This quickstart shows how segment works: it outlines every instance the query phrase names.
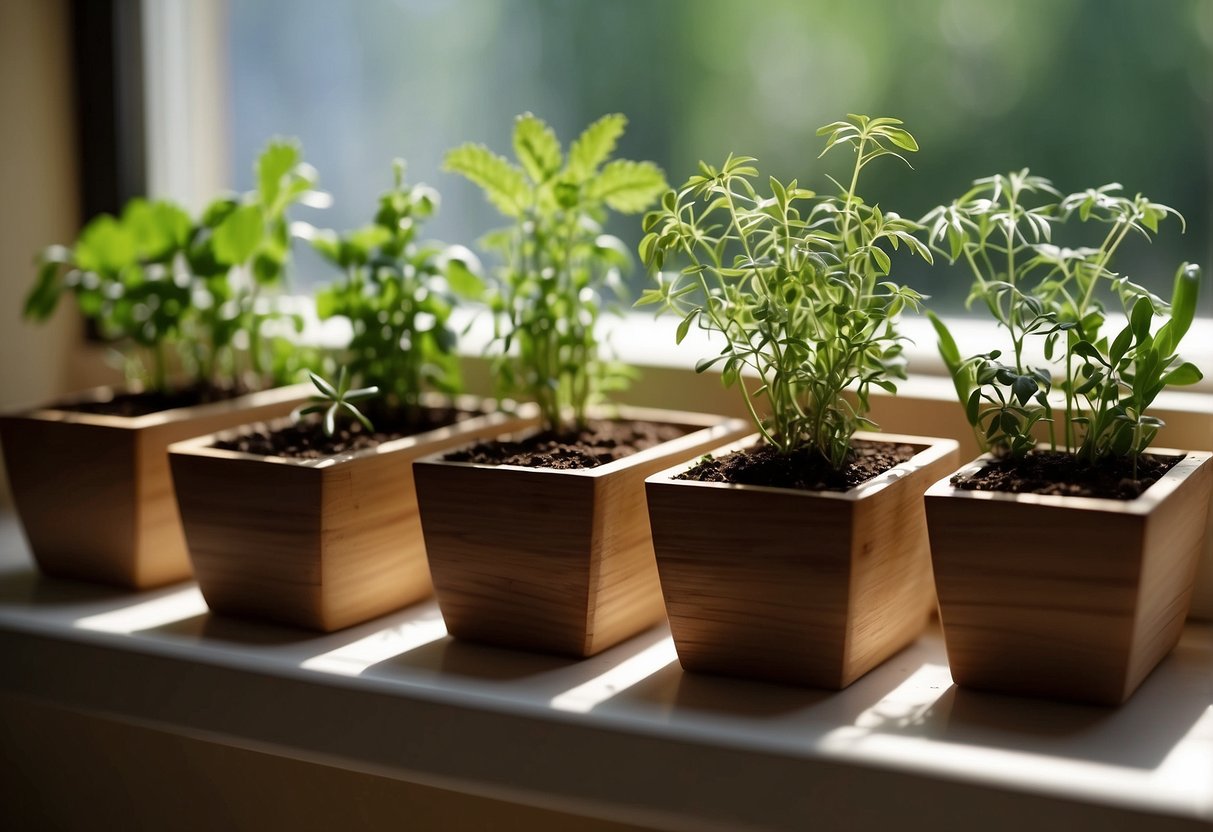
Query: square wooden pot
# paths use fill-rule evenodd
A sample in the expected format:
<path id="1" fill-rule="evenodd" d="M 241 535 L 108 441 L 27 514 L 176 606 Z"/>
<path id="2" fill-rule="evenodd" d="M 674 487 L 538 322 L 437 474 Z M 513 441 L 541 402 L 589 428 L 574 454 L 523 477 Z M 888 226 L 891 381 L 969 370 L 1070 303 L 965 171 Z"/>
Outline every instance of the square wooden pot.
<path id="1" fill-rule="evenodd" d="M 934 607 L 923 491 L 957 462 L 957 441 L 871 432 L 856 438 L 911 444 L 918 452 L 909 460 L 847 492 L 813 491 L 673 479 L 691 466 L 682 464 L 647 479 L 649 513 L 662 589 L 675 645 L 682 666 L 687 670 L 841 690 L 919 637 Z M 718 457 L 759 441 L 756 435 L 713 451 Z"/>
<path id="2" fill-rule="evenodd" d="M 1185 457 L 1134 501 L 957 490 L 946 476 L 927 491 L 926 500 L 935 577 L 951 674 L 959 686 L 1114 706 L 1126 700 L 1178 641 L 1188 610 L 1213 486 L 1211 454 L 1152 449 L 1150 453 Z M 957 473 L 967 473 L 985 464 L 984 456 Z"/>
<path id="3" fill-rule="evenodd" d="M 449 632 L 455 637 L 525 649 L 583 657 L 596 654 L 662 621 L 663 613 L 644 496 L 644 479 L 656 470 L 700 454 L 747 429 L 745 422 L 702 414 L 621 407 L 618 418 L 683 425 L 693 430 L 680 438 L 592 469 L 562 470 L 449 462 L 436 455 L 417 462 L 414 467 L 426 544 L 437 599 Z"/>
<path id="4" fill-rule="evenodd" d="M 279 622 L 327 632 L 362 622 L 428 597 L 432 592 L 413 481 L 412 462 L 417 457 L 535 423 L 531 410 L 519 416 L 486 412 L 480 399 L 465 398 L 456 402 L 459 409 L 480 414 L 445 427 L 387 442 L 374 448 L 312 460 L 262 456 L 210 447 L 224 433 L 175 444 L 170 450 L 172 471 L 195 575 L 205 600 L 214 612 Z"/>
<path id="5" fill-rule="evenodd" d="M 170 443 L 251 421 L 282 416 L 308 396 L 308 386 L 296 385 L 246 395 L 231 400 L 131 417 L 91 414 L 45 407 L 0 418 L 0 439 L 13 498 L 38 566 L 50 575 L 144 589 L 190 578 L 191 572 L 170 476 L 167 449 Z M 113 391 L 103 387 L 75 398 L 77 402 L 109 399 Z"/>

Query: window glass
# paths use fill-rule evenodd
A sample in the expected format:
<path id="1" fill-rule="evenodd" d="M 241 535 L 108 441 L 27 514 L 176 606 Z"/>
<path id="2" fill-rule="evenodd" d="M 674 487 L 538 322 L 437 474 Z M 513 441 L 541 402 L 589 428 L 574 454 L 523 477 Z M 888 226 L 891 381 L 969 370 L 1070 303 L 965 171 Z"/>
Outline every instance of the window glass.
<path id="1" fill-rule="evenodd" d="M 921 142 L 912 171 L 891 163 L 869 169 L 866 192 L 886 208 L 914 217 L 962 192 L 973 178 L 1027 165 L 1068 191 L 1116 181 L 1179 209 L 1188 219 L 1188 233 L 1167 227 L 1153 246 L 1141 241 L 1124 250 L 1120 266 L 1154 289 L 1166 288 L 1179 260 L 1210 263 L 1213 231 L 1210 203 L 1213 160 L 1213 2 L 1193 0 L 1148 3 L 1119 0 L 935 0 L 841 3 L 834 0 L 338 0 L 234 0 L 227 16 L 233 183 L 251 187 L 250 161 L 270 134 L 298 135 L 336 203 L 315 221 L 346 229 L 369 220 L 376 195 L 390 183 L 392 157 L 406 157 L 411 179 L 439 187 L 445 203 L 429 230 L 435 238 L 469 244 L 501 221 L 471 185 L 440 170 L 443 151 L 468 139 L 507 153 L 512 116 L 529 109 L 551 123 L 564 141 L 603 112 L 622 111 L 632 120 L 620 153 L 658 161 L 674 184 L 686 179 L 700 158 L 718 163 L 730 151 L 758 157 L 763 171 L 821 189 L 846 160 L 819 161 L 815 127 L 848 112 L 899 116 Z M 967 276 L 906 261 L 899 275 L 949 311 L 962 308 Z M 637 218 L 626 218 L 614 228 L 633 247 L 640 235 Z M 328 279 L 318 262 L 302 265 L 302 284 Z M 1213 310 L 1213 293 L 1205 293 L 1203 311 Z"/>

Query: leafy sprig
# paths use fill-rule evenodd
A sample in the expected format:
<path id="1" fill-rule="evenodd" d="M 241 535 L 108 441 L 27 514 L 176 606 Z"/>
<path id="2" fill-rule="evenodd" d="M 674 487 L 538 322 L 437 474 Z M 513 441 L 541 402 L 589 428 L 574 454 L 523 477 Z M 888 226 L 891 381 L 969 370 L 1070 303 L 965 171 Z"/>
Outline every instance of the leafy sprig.
<path id="1" fill-rule="evenodd" d="M 456 295 L 474 299 L 482 297 L 484 290 L 477 259 L 464 247 L 417 241 L 421 224 L 435 213 L 441 200 L 437 191 L 425 185 L 406 185 L 404 162 L 397 159 L 393 166 L 393 187 L 380 197 L 373 223 L 341 235 L 329 230 L 314 233 L 311 245 L 342 271 L 341 279 L 316 293 L 316 307 L 319 318 L 345 317 L 352 324 L 352 337 L 341 362 L 361 384 L 373 382 L 385 392 L 385 408 L 393 410 L 420 408 L 422 395 L 429 388 L 451 396 L 461 392 L 462 382 L 450 319 Z"/>
<path id="2" fill-rule="evenodd" d="M 1176 351 L 1194 316 L 1200 277 L 1198 267 L 1182 264 L 1176 274 L 1170 304 L 1111 268 L 1117 252 L 1131 233 L 1151 240 L 1162 221 L 1179 213 L 1140 194 L 1129 199 L 1116 183 L 1063 196 L 1050 181 L 1024 170 L 977 180 L 972 189 L 948 205 L 936 207 L 925 218 L 930 244 L 954 263 L 963 262 L 973 278 L 968 304 L 980 301 L 1011 340 L 1009 362 L 998 349 L 965 358 L 943 322 L 932 314 L 941 352 L 980 445 L 998 455 L 1021 457 L 1036 446 L 1037 426 L 1048 424 L 1050 448 L 1060 447 L 1051 394 L 1058 387 L 1065 401 L 1061 443 L 1088 464 L 1111 457 L 1137 457 L 1151 444 L 1163 422 L 1145 412 L 1165 386 L 1196 383 L 1202 376 L 1196 367 L 1181 360 Z M 1055 229 L 1075 221 L 1104 223 L 1109 227 L 1099 246 L 1060 246 L 1054 240 Z M 1103 332 L 1107 319 L 1102 296 L 1116 298 L 1128 321 L 1110 340 Z M 1027 366 L 1024 349 L 1029 339 L 1041 338 L 1047 367 Z"/>
<path id="3" fill-rule="evenodd" d="M 309 398 L 310 404 L 296 409 L 292 417 L 297 421 L 312 413 L 324 413 L 322 424 L 326 436 L 332 437 L 336 434 L 338 416 L 343 414 L 358 421 L 369 434 L 374 432 L 373 424 L 354 403 L 368 399 L 378 394 L 380 390 L 374 386 L 365 388 L 351 389 L 349 372 L 344 366 L 340 371 L 336 384 L 331 383 L 314 372 L 309 371 L 308 376 L 319 393 Z"/>
<path id="4" fill-rule="evenodd" d="M 654 163 L 611 159 L 627 120 L 620 114 L 606 115 L 588 127 L 564 153 L 552 128 L 531 114 L 524 114 L 515 121 L 513 142 L 516 164 L 480 145 L 466 144 L 447 153 L 444 169 L 461 175 L 481 188 L 490 202 L 514 224 L 484 237 L 483 244 L 500 255 L 503 265 L 487 296 L 494 319 L 494 372 L 500 395 L 525 398 L 538 403 L 545 428 L 557 430 L 586 424 L 588 407 L 606 393 L 627 383 L 626 370 L 604 358 L 596 326 L 606 302 L 605 292 L 620 290 L 620 270 L 630 266 L 629 252 L 618 239 L 601 231 L 609 212 L 637 213 L 648 207 L 667 187 L 663 173 Z"/>
<path id="5" fill-rule="evenodd" d="M 837 469 L 845 466 L 855 430 L 875 425 L 866 417 L 872 387 L 895 392 L 894 379 L 905 378 L 901 339 L 894 322 L 904 307 L 917 308 L 922 296 L 890 279 L 890 251 L 904 247 L 930 261 L 930 252 L 914 235 L 919 225 L 864 201 L 857 190 L 861 171 L 875 159 L 916 151 L 919 146 L 897 119 L 853 115 L 818 130 L 827 140 L 822 156 L 838 146 L 850 149 L 854 156 L 850 182 L 828 197 L 769 177 L 767 194 L 755 187 L 759 174 L 752 157 L 730 156 L 720 168 L 701 162 L 699 172 L 663 196 L 661 209 L 645 216 L 640 255 L 657 274 L 659 287 L 645 291 L 638 304 L 655 304 L 682 317 L 675 336 L 680 344 L 693 325 L 724 338 L 721 354 L 697 362 L 698 373 L 720 364 L 724 385 L 738 387 L 758 431 L 783 454 L 808 445 Z M 752 391 L 741 375 L 748 369 L 758 376 L 759 386 Z M 661 270 L 674 263 L 685 264 L 675 273 Z M 760 417 L 763 402 L 770 418 Z"/>

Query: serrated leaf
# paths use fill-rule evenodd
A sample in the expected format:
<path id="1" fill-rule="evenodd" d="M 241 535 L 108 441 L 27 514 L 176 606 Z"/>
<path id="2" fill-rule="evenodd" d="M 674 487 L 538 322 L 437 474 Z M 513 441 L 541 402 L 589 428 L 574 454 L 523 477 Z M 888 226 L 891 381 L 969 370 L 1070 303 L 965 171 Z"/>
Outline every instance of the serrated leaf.
<path id="1" fill-rule="evenodd" d="M 443 169 L 463 176 L 481 188 L 490 202 L 505 215 L 511 217 L 518 217 L 525 207 L 530 189 L 526 182 L 524 172 L 483 145 L 469 143 L 453 149 L 445 156 Z"/>
<path id="2" fill-rule="evenodd" d="M 513 144 L 516 156 L 527 174 L 535 184 L 541 184 L 549 180 L 561 167 L 563 160 L 559 141 L 554 132 L 546 123 L 529 113 L 516 118 L 513 136 Z"/>
<path id="3" fill-rule="evenodd" d="M 617 113 L 605 115 L 593 123 L 574 141 L 569 150 L 567 172 L 568 176 L 576 181 L 581 182 L 593 175 L 615 150 L 618 139 L 622 135 L 627 124 L 627 117 Z"/>
<path id="4" fill-rule="evenodd" d="M 620 213 L 638 213 L 647 209 L 668 187 L 662 170 L 652 162 L 637 162 L 623 159 L 610 162 L 586 186 L 587 198 L 593 202 L 601 201 Z"/>

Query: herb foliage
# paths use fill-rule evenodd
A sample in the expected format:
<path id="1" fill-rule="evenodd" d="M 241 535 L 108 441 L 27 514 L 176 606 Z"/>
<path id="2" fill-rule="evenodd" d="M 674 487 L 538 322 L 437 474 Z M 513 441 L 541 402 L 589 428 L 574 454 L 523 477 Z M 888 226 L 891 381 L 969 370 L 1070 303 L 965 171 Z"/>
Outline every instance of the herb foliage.
<path id="1" fill-rule="evenodd" d="M 645 291 L 638 304 L 654 304 L 681 317 L 675 336 L 680 344 L 693 325 L 724 338 L 721 354 L 698 361 L 697 373 L 720 364 L 724 385 L 738 387 L 755 425 L 767 442 L 785 454 L 806 446 L 815 449 L 836 471 L 846 464 L 854 431 L 874 425 L 867 417 L 871 387 L 895 392 L 894 379 L 905 377 L 901 340 L 894 323 L 903 308 L 917 308 L 922 296 L 890 279 L 890 250 L 904 247 L 930 261 L 931 253 L 914 235 L 919 225 L 864 201 L 858 189 L 861 172 L 876 159 L 919 150 L 915 140 L 898 119 L 853 115 L 818 130 L 827 140 L 822 156 L 837 148 L 848 148 L 855 156 L 848 185 L 834 181 L 836 192 L 822 197 L 792 181 L 786 184 L 769 177 L 767 194 L 758 190 L 759 173 L 752 157 L 730 155 L 719 168 L 700 162 L 699 172 L 663 197 L 660 210 L 646 214 L 640 254 L 647 267 L 657 271 L 658 287 Z M 760 384 L 752 391 L 742 375 L 747 369 L 757 375 Z M 679 271 L 661 271 L 674 264 L 684 264 Z"/>
<path id="2" fill-rule="evenodd" d="M 1048 426 L 1050 448 L 1057 450 L 1059 442 L 1087 464 L 1115 457 L 1137 457 L 1149 446 L 1164 423 L 1146 412 L 1165 386 L 1193 384 L 1203 378 L 1196 366 L 1181 360 L 1176 351 L 1194 318 L 1200 278 L 1199 267 L 1184 263 L 1177 271 L 1169 304 L 1111 268 L 1118 251 L 1131 234 L 1151 240 L 1163 221 L 1179 213 L 1140 194 L 1129 198 L 1116 183 L 1063 196 L 1048 180 L 1024 170 L 977 180 L 972 189 L 949 204 L 935 208 L 924 218 L 931 245 L 953 262 L 963 262 L 973 277 L 968 304 L 980 302 L 1010 338 L 1010 356 L 998 349 L 965 358 L 943 322 L 932 314 L 941 352 L 980 445 L 996 455 L 1021 458 L 1036 445 L 1036 426 Z M 1056 230 L 1075 222 L 1107 225 L 1099 246 L 1064 246 L 1055 242 Z M 1123 312 L 1127 321 L 1111 338 L 1103 332 L 1108 319 L 1103 296 L 1111 296 Z M 1029 339 L 1043 339 L 1044 367 L 1028 366 L 1025 347 Z M 1064 408 L 1060 437 L 1050 394 L 1055 387 L 1061 390 Z"/>
<path id="3" fill-rule="evenodd" d="M 285 316 L 269 302 L 265 292 L 281 287 L 290 252 L 288 209 L 302 200 L 315 198 L 316 171 L 303 162 L 297 141 L 272 140 L 256 162 L 257 188 L 249 193 L 217 198 L 195 219 L 173 201 L 136 198 L 128 202 L 120 216 L 100 214 L 84 227 L 73 247 L 50 245 L 38 257 L 38 276 L 24 306 L 25 318 L 43 322 L 53 313 L 64 294 L 72 295 L 81 314 L 122 352 L 127 376 L 155 390 L 168 390 L 170 374 L 179 367 L 189 384 L 204 383 L 223 388 L 258 387 L 282 382 L 284 373 L 296 368 L 285 347 L 268 332 Z"/>
<path id="4" fill-rule="evenodd" d="M 406 185 L 404 161 L 398 160 L 393 165 L 394 186 L 380 197 L 373 223 L 341 236 L 331 231 L 316 232 L 311 244 L 343 272 L 343 278 L 316 294 L 316 307 L 319 318 L 347 317 L 354 333 L 341 362 L 362 383 L 374 382 L 385 394 L 385 408 L 392 410 L 419 408 L 424 391 L 430 388 L 451 396 L 461 392 L 462 384 L 450 318 L 456 295 L 478 299 L 485 291 L 475 256 L 462 247 L 416 242 L 421 224 L 439 208 L 439 193 L 426 185 Z"/>
<path id="5" fill-rule="evenodd" d="M 487 297 L 494 321 L 494 372 L 500 395 L 524 398 L 538 403 L 545 428 L 559 432 L 587 426 L 587 408 L 608 391 L 622 387 L 627 380 L 624 368 L 605 359 L 596 327 L 609 289 L 618 291 L 620 270 L 631 265 L 628 250 L 616 237 L 602 233 L 610 210 L 626 214 L 642 212 L 668 187 L 662 172 L 654 163 L 611 158 L 627 124 L 624 115 L 607 115 L 592 124 L 564 151 L 554 131 L 537 117 L 526 113 L 515 120 L 513 139 L 515 163 L 479 144 L 465 144 L 448 152 L 444 168 L 474 182 L 511 225 L 484 237 L 483 245 L 500 255 L 503 265 Z"/>

